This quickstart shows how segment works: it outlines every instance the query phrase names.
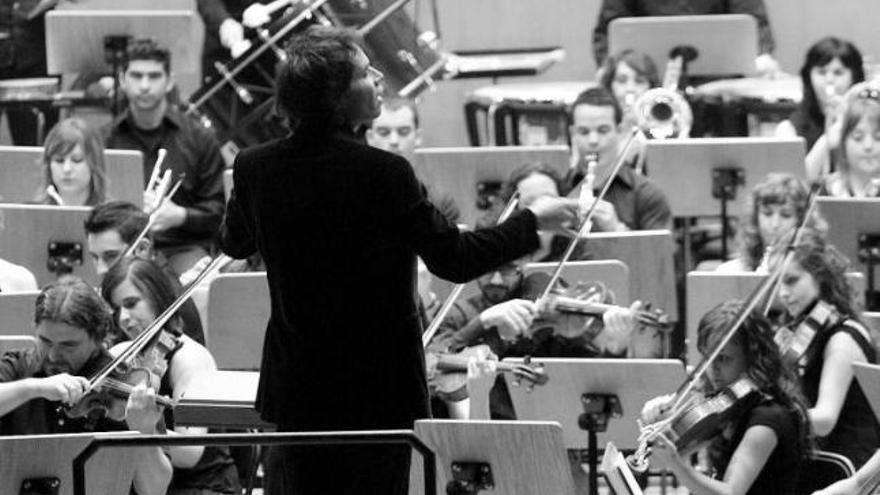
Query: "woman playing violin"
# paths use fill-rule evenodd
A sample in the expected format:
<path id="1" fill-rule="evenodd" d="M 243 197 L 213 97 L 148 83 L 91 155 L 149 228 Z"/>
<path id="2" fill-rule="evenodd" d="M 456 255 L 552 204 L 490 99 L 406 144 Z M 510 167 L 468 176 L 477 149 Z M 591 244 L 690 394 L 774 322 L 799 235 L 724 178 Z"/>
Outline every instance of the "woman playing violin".
<path id="1" fill-rule="evenodd" d="M 111 322 L 110 311 L 92 287 L 76 277 L 66 277 L 44 287 L 37 298 L 35 307 L 36 349 L 9 351 L 0 358 L 0 435 L 25 435 L 123 430 L 131 430 L 146 434 L 155 434 L 164 429 L 154 391 L 144 386 L 136 386 L 128 397 L 113 405 L 113 415 L 107 410 L 79 417 L 71 417 L 59 407 L 63 404 L 79 404 L 86 393 L 89 382 L 88 378 L 111 359 L 102 343 Z M 133 470 L 133 487 L 138 494 L 164 494 L 171 479 L 172 468 L 169 460 L 157 446 L 140 449 Z M 109 417 L 124 418 L 124 422 L 114 421 Z"/>
<path id="2" fill-rule="evenodd" d="M 866 461 L 880 444 L 877 421 L 860 387 L 853 379 L 852 362 L 876 362 L 875 348 L 868 329 L 860 322 L 853 304 L 852 291 L 845 277 L 847 261 L 837 250 L 814 235 L 807 235 L 794 252 L 793 259 L 783 274 L 779 295 L 785 309 L 788 328 L 795 329 L 805 322 L 818 329 L 797 365 L 803 393 L 808 402 L 811 425 L 821 448 L 847 456 L 857 468 Z M 830 315 L 821 319 L 816 317 L 823 306 L 831 307 Z"/>
<path id="3" fill-rule="evenodd" d="M 110 269 L 103 280 L 101 291 L 103 296 L 110 304 L 115 312 L 120 330 L 131 340 L 147 329 L 160 313 L 173 303 L 180 289 L 175 281 L 153 262 L 130 257 L 121 260 Z M 238 493 L 240 489 L 237 473 L 227 448 L 196 446 L 170 448 L 171 459 L 175 469 L 170 494 L 196 493 L 203 494 Z M 191 379 L 199 373 L 216 369 L 216 364 L 208 350 L 183 333 L 180 319 L 176 316 L 166 326 L 165 331 L 169 334 L 161 337 L 171 337 L 171 345 L 159 344 L 163 362 L 150 364 L 160 369 L 164 368 L 159 392 L 177 399 L 186 391 Z M 207 428 L 174 427 L 172 412 L 166 409 L 166 424 L 178 434 L 204 434 Z M 113 348 L 111 353 L 128 344 L 123 343 Z"/>
<path id="4" fill-rule="evenodd" d="M 680 452 L 664 433 L 659 435 L 652 448 L 652 458 L 673 471 L 680 482 L 697 494 L 793 494 L 797 485 L 798 473 L 807 449 L 807 434 L 806 411 L 797 391 L 796 378 L 783 364 L 771 334 L 770 323 L 754 312 L 744 322 L 710 367 L 706 386 L 710 395 L 746 377 L 756 386 L 751 407 L 745 406 L 723 426 L 721 434 L 709 439 L 708 454 L 712 476 L 701 473 L 688 462 L 689 452 Z M 710 353 L 736 318 L 742 303 L 731 301 L 717 306 L 700 320 L 698 332 L 698 348 L 704 355 Z M 671 397 L 664 396 L 648 402 L 642 412 L 643 421 L 653 423 L 666 416 Z"/>

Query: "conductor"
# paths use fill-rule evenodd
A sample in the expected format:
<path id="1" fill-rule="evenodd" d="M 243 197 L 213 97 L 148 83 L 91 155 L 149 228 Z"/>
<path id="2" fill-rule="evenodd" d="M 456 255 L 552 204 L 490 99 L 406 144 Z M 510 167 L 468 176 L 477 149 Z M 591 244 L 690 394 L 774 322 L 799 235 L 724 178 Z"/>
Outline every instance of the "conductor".
<path id="1" fill-rule="evenodd" d="M 461 283 L 529 253 L 540 245 L 536 230 L 557 230 L 576 219 L 577 204 L 569 199 L 542 197 L 495 228 L 462 233 L 427 200 L 425 192 L 405 158 L 365 145 L 362 132 L 380 112 L 382 74 L 373 67 L 352 33 L 335 28 L 313 27 L 291 39 L 276 76 L 276 102 L 293 132 L 287 137 L 240 152 L 234 166 L 234 184 L 221 234 L 222 251 L 239 259 L 259 251 L 265 261 L 271 297 L 271 315 L 266 333 L 256 405 L 263 419 L 275 423 L 280 431 L 361 430 L 411 428 L 415 419 L 429 417 L 424 357 L 416 301 L 416 255 L 421 256 L 433 274 Z M 267 493 L 325 494 L 330 493 L 407 493 L 409 448 L 371 446 L 275 448 L 267 464 Z"/>

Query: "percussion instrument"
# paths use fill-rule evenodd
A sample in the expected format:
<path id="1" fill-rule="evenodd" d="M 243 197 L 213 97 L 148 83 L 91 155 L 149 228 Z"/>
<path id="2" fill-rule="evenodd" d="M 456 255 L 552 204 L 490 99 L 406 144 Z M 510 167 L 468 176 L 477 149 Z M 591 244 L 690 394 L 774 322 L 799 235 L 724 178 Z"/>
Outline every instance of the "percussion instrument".
<path id="1" fill-rule="evenodd" d="M 496 85 L 480 88 L 468 94 L 465 108 L 468 133 L 471 146 L 477 146 L 481 144 L 478 116 L 479 112 L 484 112 L 485 125 L 483 129 L 486 137 L 484 144 L 493 146 L 518 145 L 549 145 L 558 144 L 567 145 L 569 141 L 567 116 L 570 106 L 581 92 L 597 84 L 587 81 L 565 81 L 561 82 L 522 83 Z"/>
<path id="2" fill-rule="evenodd" d="M 797 107 L 801 101 L 802 91 L 800 77 L 786 75 L 776 79 L 752 78 L 724 79 L 703 84 L 694 89 L 692 96 L 694 100 L 706 106 L 720 108 L 721 112 L 728 115 L 740 113 L 750 116 L 748 124 L 749 135 L 767 136 L 773 134 L 766 124 L 773 124 L 787 118 Z"/>

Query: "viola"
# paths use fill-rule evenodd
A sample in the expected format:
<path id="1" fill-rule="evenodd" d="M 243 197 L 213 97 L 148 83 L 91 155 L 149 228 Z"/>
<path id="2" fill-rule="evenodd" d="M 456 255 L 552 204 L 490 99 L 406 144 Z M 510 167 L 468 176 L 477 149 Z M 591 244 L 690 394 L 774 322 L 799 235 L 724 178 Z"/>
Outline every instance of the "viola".
<path id="1" fill-rule="evenodd" d="M 815 336 L 821 329 L 839 322 L 841 317 L 835 307 L 825 301 L 819 300 L 810 311 L 793 330 L 786 326 L 779 327 L 774 334 L 774 340 L 778 347 L 784 362 L 795 365 L 799 368 L 804 364 L 805 354 Z"/>
<path id="2" fill-rule="evenodd" d="M 466 348 L 457 353 L 431 353 L 426 356 L 427 369 L 436 371 L 428 374 L 432 375 L 431 383 L 435 387 L 437 396 L 444 400 L 451 402 L 462 400 L 467 397 L 467 371 L 468 363 L 473 359 L 484 359 L 485 355 L 494 356 L 485 344 Z M 511 373 L 521 381 L 523 380 L 531 387 L 544 384 L 550 379 L 544 372 L 543 365 L 539 363 L 533 363 L 527 357 L 524 362 L 515 364 L 500 361 L 496 363 L 496 372 Z"/>

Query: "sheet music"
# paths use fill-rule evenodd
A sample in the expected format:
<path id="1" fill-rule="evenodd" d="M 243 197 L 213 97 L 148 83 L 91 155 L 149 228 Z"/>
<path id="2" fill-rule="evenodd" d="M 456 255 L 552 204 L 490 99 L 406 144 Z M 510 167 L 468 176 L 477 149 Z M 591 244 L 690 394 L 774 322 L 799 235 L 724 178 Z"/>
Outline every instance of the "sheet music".
<path id="1" fill-rule="evenodd" d="M 618 450 L 612 442 L 608 442 L 606 446 L 601 466 L 609 485 L 615 494 L 620 495 L 643 495 L 643 491 L 636 481 L 630 469 L 623 456 Z"/>

